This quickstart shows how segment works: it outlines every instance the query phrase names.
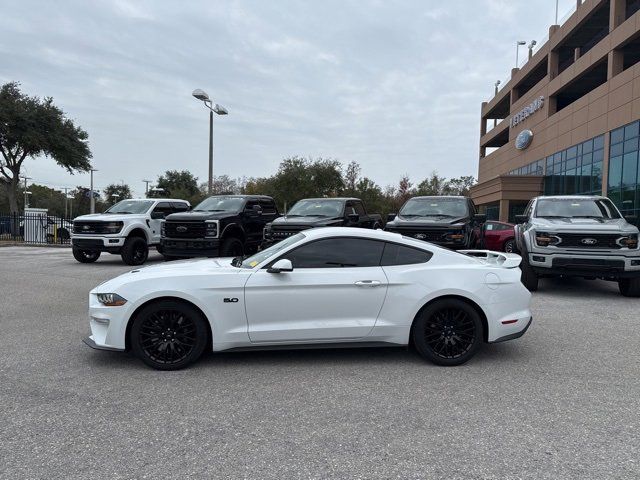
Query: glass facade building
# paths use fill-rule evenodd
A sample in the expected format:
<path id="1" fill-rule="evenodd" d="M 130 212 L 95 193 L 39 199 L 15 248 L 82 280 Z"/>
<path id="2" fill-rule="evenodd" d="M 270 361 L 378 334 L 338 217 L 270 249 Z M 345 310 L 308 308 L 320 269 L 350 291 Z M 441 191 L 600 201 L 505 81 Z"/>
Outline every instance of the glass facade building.
<path id="1" fill-rule="evenodd" d="M 609 164 L 607 186 L 607 195 L 616 205 L 624 215 L 631 215 L 639 217 L 640 209 L 640 187 L 638 180 L 639 141 L 640 131 L 640 121 L 636 121 L 610 132 Z"/>

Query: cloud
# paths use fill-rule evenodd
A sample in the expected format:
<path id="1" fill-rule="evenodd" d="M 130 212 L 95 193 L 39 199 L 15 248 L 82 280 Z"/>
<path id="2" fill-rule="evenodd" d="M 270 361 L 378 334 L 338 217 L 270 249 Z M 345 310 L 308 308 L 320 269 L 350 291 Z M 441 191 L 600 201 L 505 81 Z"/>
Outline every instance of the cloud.
<path id="1" fill-rule="evenodd" d="M 216 174 L 258 176 L 272 174 L 283 157 L 293 155 L 317 155 L 361 162 L 363 173 L 383 185 L 396 182 L 405 171 L 417 182 L 434 170 L 445 176 L 476 175 L 477 165 L 480 103 L 492 93 L 494 80 L 507 77 L 513 62 L 515 39 L 543 37 L 555 9 L 545 0 L 533 0 L 522 5 L 506 0 L 455 2 L 406 0 L 397 2 L 328 0 L 323 2 L 239 0 L 159 1 L 80 1 L 45 2 L 25 0 L 4 6 L 0 45 L 3 61 L 0 82 L 18 80 L 27 94 L 51 97 L 90 134 L 98 187 L 123 179 L 141 194 L 143 178 L 154 178 L 167 169 L 188 168 L 203 180 L 207 174 L 208 115 L 202 104 L 191 97 L 192 89 L 201 88 L 230 110 L 228 116 L 215 118 L 214 133 Z M 86 182 L 86 175 L 71 177 L 46 158 L 27 162 L 28 173 L 35 180 L 63 186 Z"/>

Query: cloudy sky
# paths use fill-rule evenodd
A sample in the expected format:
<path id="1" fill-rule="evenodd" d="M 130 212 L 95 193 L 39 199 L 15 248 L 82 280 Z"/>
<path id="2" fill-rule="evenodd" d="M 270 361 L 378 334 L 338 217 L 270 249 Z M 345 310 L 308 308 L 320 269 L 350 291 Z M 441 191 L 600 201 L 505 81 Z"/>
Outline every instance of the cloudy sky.
<path id="1" fill-rule="evenodd" d="M 167 169 L 189 169 L 205 182 L 208 174 L 208 117 L 203 105 L 191 96 L 192 89 L 201 88 L 230 111 L 228 116 L 214 119 L 215 173 L 234 177 L 271 175 L 283 157 L 295 155 L 333 157 L 345 163 L 354 160 L 361 164 L 363 173 L 382 185 L 394 183 L 406 172 L 416 182 L 435 170 L 444 176 L 477 175 L 480 103 L 492 95 L 494 81 L 506 79 L 515 61 L 515 40 L 543 39 L 555 16 L 555 0 L 269 1 L 173 0 L 56 1 L 0 0 L 3 21 L 0 30 L 0 82 L 19 81 L 27 94 L 52 97 L 63 110 L 89 133 L 98 189 L 121 180 L 130 184 L 138 195 L 144 190 L 143 178 L 155 179 Z M 69 175 L 48 158 L 29 161 L 25 172 L 39 183 L 57 187 L 89 184 L 88 174 Z M 576 0 L 560 0 L 560 16 L 574 5 Z"/>

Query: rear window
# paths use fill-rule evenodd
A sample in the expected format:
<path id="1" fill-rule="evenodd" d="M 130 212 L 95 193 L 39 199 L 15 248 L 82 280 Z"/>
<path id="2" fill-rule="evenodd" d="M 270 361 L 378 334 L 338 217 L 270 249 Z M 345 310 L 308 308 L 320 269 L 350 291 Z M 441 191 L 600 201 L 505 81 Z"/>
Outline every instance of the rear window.
<path id="1" fill-rule="evenodd" d="M 391 243 L 386 243 L 381 262 L 381 266 L 405 265 L 425 263 L 429 261 L 432 256 L 432 253 L 424 250 Z"/>

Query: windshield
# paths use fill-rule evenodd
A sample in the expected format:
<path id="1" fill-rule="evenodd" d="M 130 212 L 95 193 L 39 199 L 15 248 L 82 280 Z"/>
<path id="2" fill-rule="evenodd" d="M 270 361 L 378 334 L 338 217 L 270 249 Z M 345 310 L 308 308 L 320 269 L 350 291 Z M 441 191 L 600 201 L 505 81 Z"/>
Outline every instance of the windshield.
<path id="1" fill-rule="evenodd" d="M 193 211 L 230 211 L 237 212 L 241 210 L 245 199 L 238 197 L 212 196 L 204 200 L 195 207 Z"/>
<path id="2" fill-rule="evenodd" d="M 310 216 L 333 217 L 342 216 L 344 202 L 341 200 L 328 200 L 320 199 L 318 200 L 302 200 L 297 202 L 288 213 L 287 216 Z"/>
<path id="3" fill-rule="evenodd" d="M 302 233 L 298 233 L 279 242 L 243 260 L 239 267 L 249 269 L 254 267 L 273 255 L 291 245 L 301 240 L 306 237 Z"/>
<path id="4" fill-rule="evenodd" d="M 104 213 L 116 214 L 142 214 L 148 211 L 155 201 L 152 200 L 124 200 L 115 204 L 106 210 Z"/>
<path id="5" fill-rule="evenodd" d="M 609 219 L 615 219 L 620 218 L 620 215 L 612 203 L 609 199 L 557 199 L 547 198 L 538 200 L 536 208 L 536 216 L 543 218 L 586 218 Z"/>
<path id="6" fill-rule="evenodd" d="M 432 216 L 439 217 L 463 217 L 468 215 L 468 207 L 467 200 L 462 198 L 446 198 L 431 197 L 427 198 L 413 198 L 407 201 L 398 214 L 404 216 L 413 216 L 428 217 Z"/>

